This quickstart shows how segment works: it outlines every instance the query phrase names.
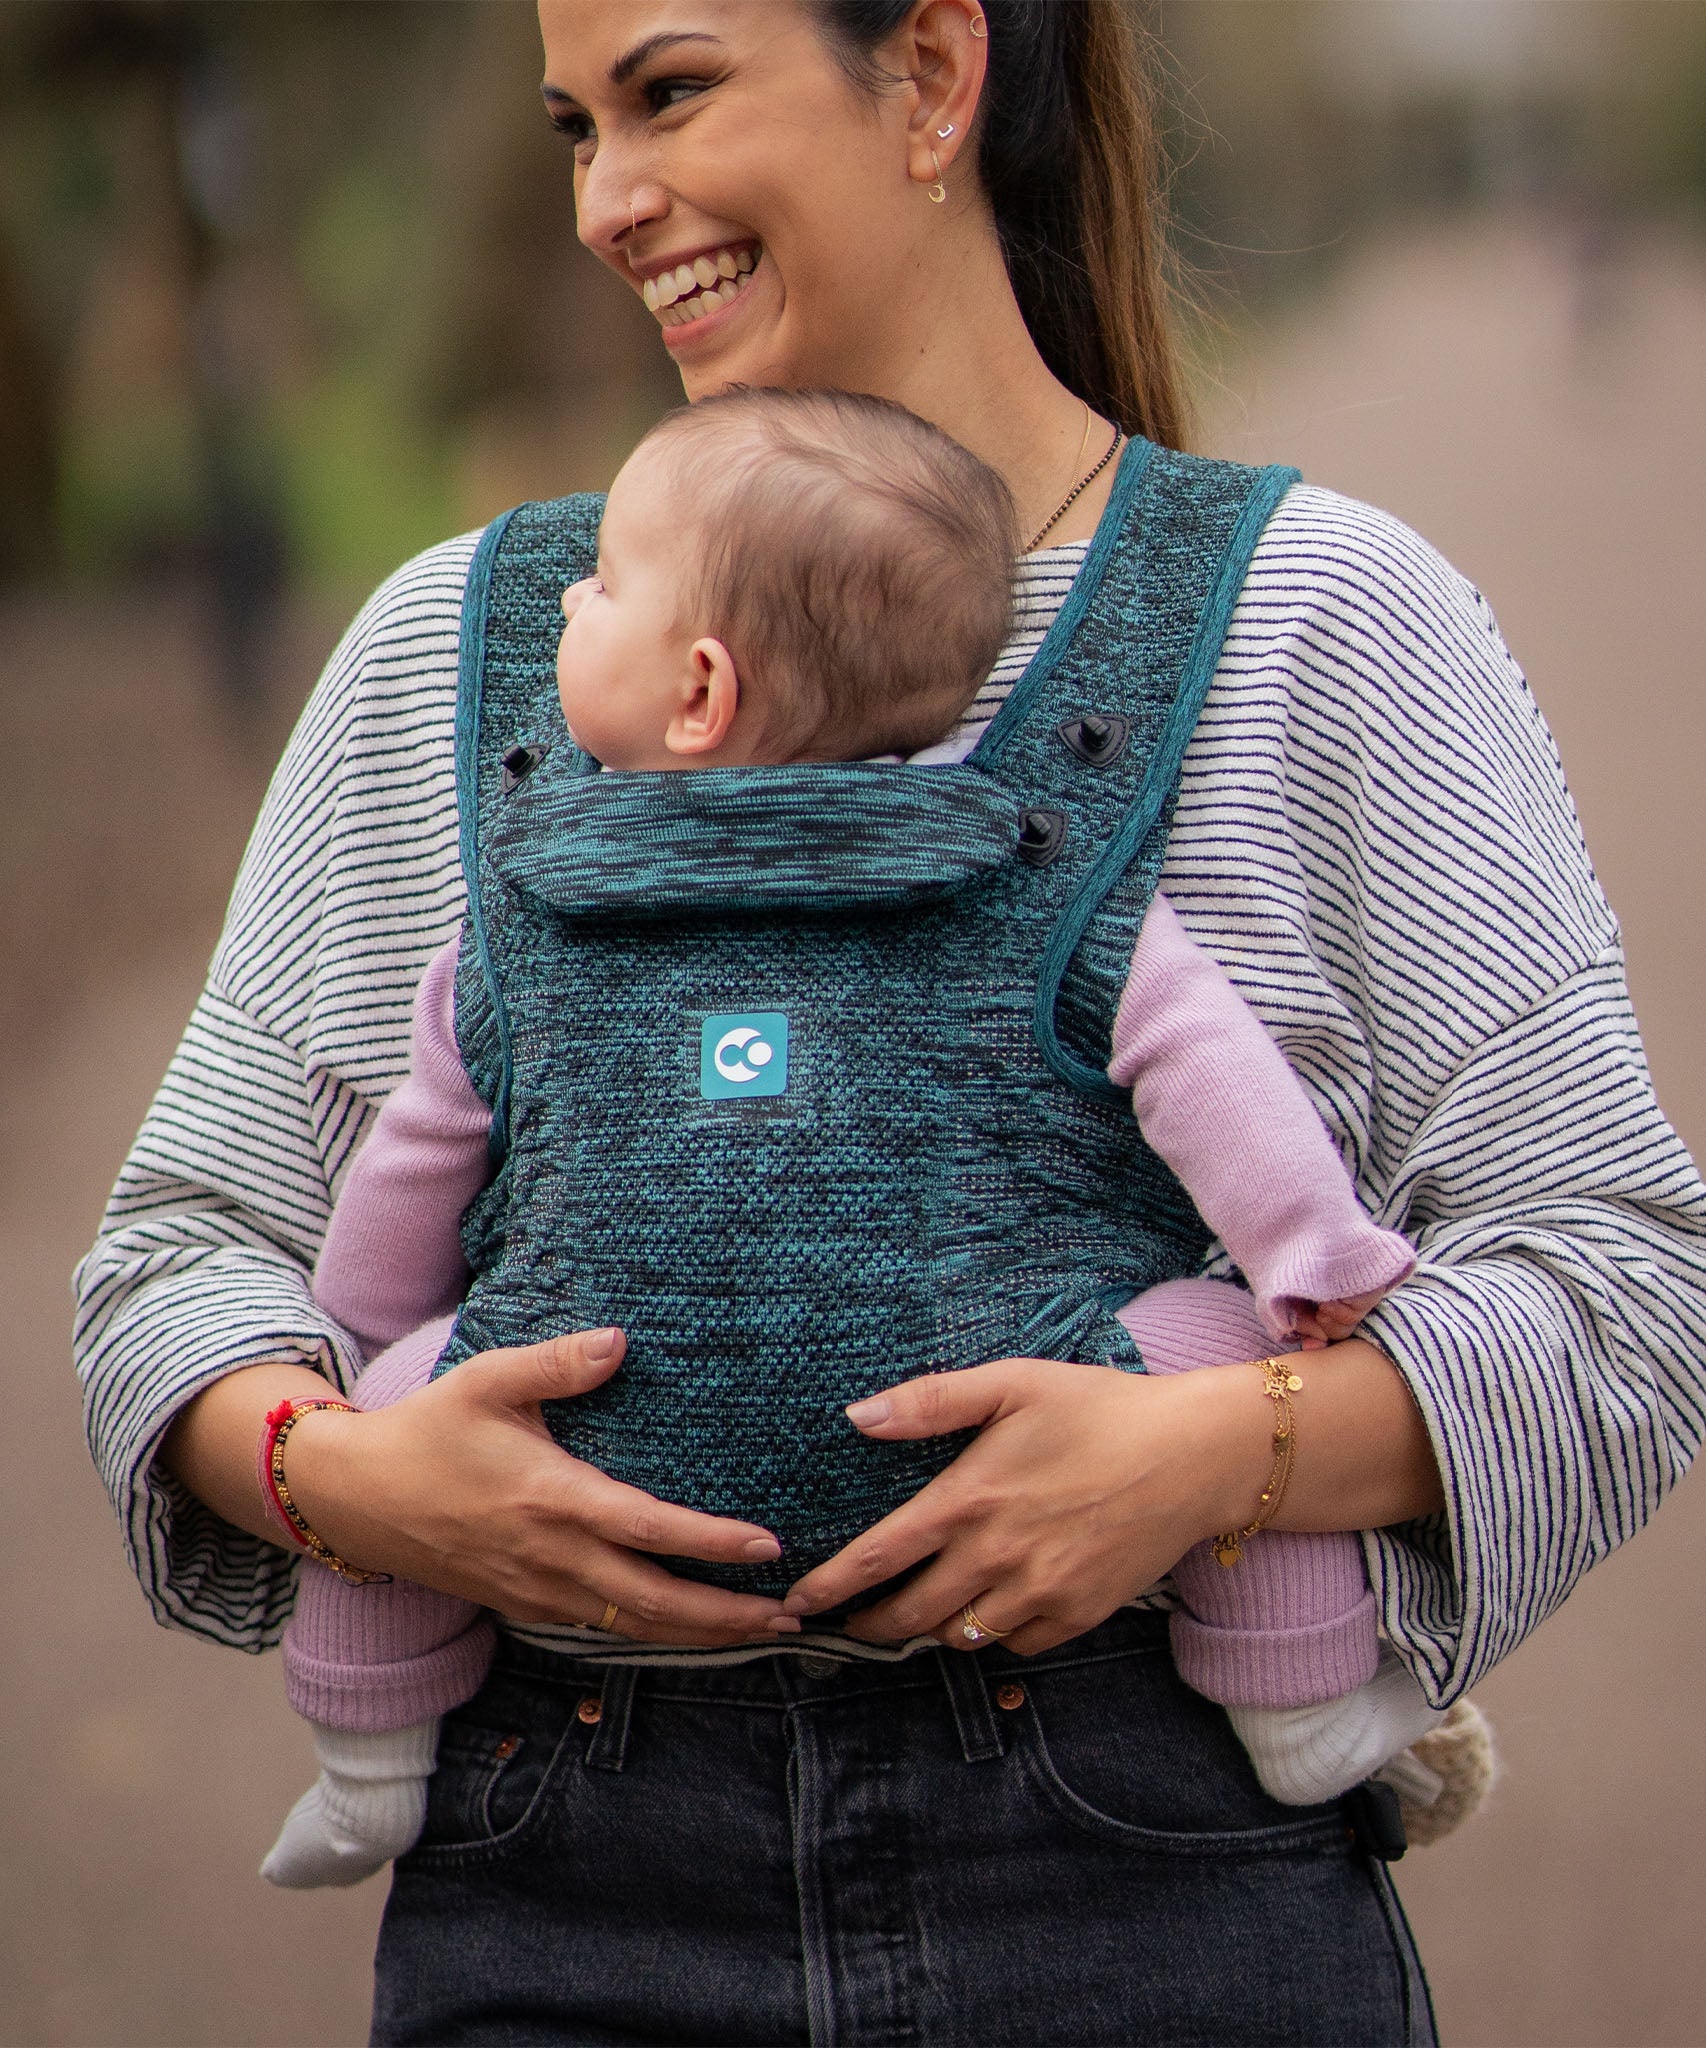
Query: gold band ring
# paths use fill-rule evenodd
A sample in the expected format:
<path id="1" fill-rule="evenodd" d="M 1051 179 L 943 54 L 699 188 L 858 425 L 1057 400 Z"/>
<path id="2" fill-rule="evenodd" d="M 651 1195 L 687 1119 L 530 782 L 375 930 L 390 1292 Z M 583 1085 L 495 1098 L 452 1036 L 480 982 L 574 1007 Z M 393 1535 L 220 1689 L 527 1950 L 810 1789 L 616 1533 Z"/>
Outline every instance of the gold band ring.
<path id="1" fill-rule="evenodd" d="M 619 1611 L 618 1604 L 611 1599 L 607 1604 L 601 1617 L 596 1626 L 601 1632 L 610 1632 Z"/>
<path id="2" fill-rule="evenodd" d="M 967 1640 L 974 1643 L 987 1639 L 1001 1640 L 1010 1631 L 998 1631 L 981 1622 L 975 1613 L 973 1606 L 969 1603 L 962 1609 L 962 1633 Z"/>

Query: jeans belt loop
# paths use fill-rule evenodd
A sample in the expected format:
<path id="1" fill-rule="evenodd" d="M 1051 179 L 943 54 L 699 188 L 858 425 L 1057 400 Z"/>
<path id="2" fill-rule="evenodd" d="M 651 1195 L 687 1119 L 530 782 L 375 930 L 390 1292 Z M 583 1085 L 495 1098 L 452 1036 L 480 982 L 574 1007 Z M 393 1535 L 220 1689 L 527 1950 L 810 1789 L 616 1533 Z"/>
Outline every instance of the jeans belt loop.
<path id="1" fill-rule="evenodd" d="M 587 1767 L 611 1771 L 624 1769 L 634 1695 L 639 1673 L 634 1666 L 611 1665 L 606 1667 L 601 1694 L 601 1714 L 583 1759 Z"/>
<path id="2" fill-rule="evenodd" d="M 978 1655 L 938 1647 L 935 1654 L 954 1715 L 965 1761 L 972 1764 L 1002 1757 L 1005 1752 L 1003 1730 L 994 1711 Z"/>

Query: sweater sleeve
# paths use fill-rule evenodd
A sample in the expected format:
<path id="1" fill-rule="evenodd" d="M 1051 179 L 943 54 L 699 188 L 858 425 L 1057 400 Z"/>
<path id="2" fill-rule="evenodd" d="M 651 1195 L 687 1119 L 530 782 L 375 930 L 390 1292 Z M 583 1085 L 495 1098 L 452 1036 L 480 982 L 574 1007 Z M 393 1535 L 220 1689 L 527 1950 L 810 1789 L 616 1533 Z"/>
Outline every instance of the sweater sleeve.
<path id="1" fill-rule="evenodd" d="M 1414 1254 L 1402 1235 L 1376 1227 L 1365 1215 L 1321 1119 L 1265 1028 L 1210 957 L 1193 943 L 1163 895 L 1157 892 L 1143 926 L 1114 1026 L 1110 1079 L 1132 1092 L 1133 1106 L 1148 1143 L 1173 1170 L 1246 1279 L 1267 1329 L 1276 1340 L 1293 1334 L 1299 1307 L 1386 1292 L 1414 1269 Z"/>
<path id="2" fill-rule="evenodd" d="M 418 557 L 377 592 L 333 655 L 285 753 L 250 841 L 206 987 L 114 1189 L 95 1244 L 77 1269 L 75 1347 L 90 1446 L 115 1505 L 132 1564 L 157 1619 L 251 1651 L 276 1641 L 293 1599 L 294 1561 L 281 1549 L 232 1528 L 191 1496 L 155 1462 L 160 1440 L 183 1405 L 223 1374 L 267 1359 L 309 1363 L 346 1391 L 362 1361 L 349 1333 L 310 1293 L 310 1273 L 342 1175 L 379 1102 L 404 1076 L 411 1000 L 427 961 L 459 927 L 464 901 L 457 851 L 452 738 L 460 599 L 474 543 L 471 535 Z"/>
<path id="3" fill-rule="evenodd" d="M 1588 1569 L 1647 1522 L 1697 1452 L 1706 1420 L 1706 1187 L 1656 1101 L 1626 992 L 1619 932 L 1595 878 L 1549 733 L 1479 594 L 1400 523 L 1322 491 L 1297 490 L 1280 509 L 1253 563 L 1187 765 L 1163 882 L 1187 927 L 1227 970 L 1305 1082 L 1376 1222 L 1403 1230 L 1418 1251 L 1418 1269 L 1368 1316 L 1363 1331 L 1394 1360 L 1423 1414 L 1444 1480 L 1445 1513 L 1364 1537 L 1385 1631 L 1436 1704 L 1462 1693 L 1551 1613 Z"/>
<path id="4" fill-rule="evenodd" d="M 452 940 L 430 962 L 415 999 L 409 1075 L 385 1101 L 341 1189 L 315 1266 L 313 1297 L 372 1353 L 457 1308 L 469 1277 L 458 1230 L 462 1211 L 488 1181 L 491 1113 L 466 1075 L 456 1045 L 454 1010 L 458 942 Z"/>

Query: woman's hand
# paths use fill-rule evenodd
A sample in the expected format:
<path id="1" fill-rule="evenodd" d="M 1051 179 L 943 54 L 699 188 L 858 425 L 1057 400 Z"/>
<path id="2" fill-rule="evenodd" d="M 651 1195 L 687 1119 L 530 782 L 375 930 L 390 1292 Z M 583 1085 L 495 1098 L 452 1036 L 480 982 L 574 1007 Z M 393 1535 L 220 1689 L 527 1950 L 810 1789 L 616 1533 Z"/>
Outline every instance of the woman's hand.
<path id="1" fill-rule="evenodd" d="M 387 1571 L 498 1609 L 514 1619 L 597 1625 L 609 1601 L 618 1606 L 615 1630 L 638 1639 L 701 1645 L 765 1638 L 797 1629 L 777 1602 L 682 1580 L 652 1560 L 657 1554 L 729 1563 L 768 1561 L 781 1553 L 775 1538 L 760 1528 L 658 1501 L 569 1456 L 550 1438 L 539 1402 L 585 1393 L 616 1371 L 626 1346 L 619 1330 L 562 1336 L 542 1344 L 481 1354 L 389 1407 L 368 1412 L 316 1411 L 295 1424 L 287 1451 L 291 1493 L 304 1517 L 333 1551 L 362 1568 Z M 243 1526 L 258 1527 L 252 1515 L 228 1509 L 235 1466 L 246 1460 L 246 1490 L 253 1500 L 255 1449 L 267 1405 L 285 1391 L 298 1400 L 327 1395 L 326 1384 L 303 1368 L 254 1367 L 218 1383 L 187 1411 L 166 1447 L 167 1462 L 199 1496 Z M 195 1413 L 217 1395 L 217 1411 Z"/>
<path id="2" fill-rule="evenodd" d="M 1249 1521 L 1272 1465 L 1272 1410 L 1257 1373 L 1232 1366 L 1150 1377 L 1105 1367 L 1016 1358 L 913 1380 L 849 1409 L 850 1420 L 873 1439 L 907 1439 L 976 1427 L 976 1439 L 920 1493 L 795 1586 L 785 1605 L 797 1617 L 831 1608 L 928 1559 L 912 1581 L 845 1624 L 852 1635 L 889 1641 L 933 1633 L 954 1648 L 972 1648 L 961 1627 L 967 1605 L 1019 1655 L 1036 1654 L 1084 1632 L 1156 1582 L 1198 1541 Z M 1278 1525 L 1314 1529 L 1376 1527 L 1436 1508 L 1440 1481 L 1421 1421 L 1396 1370 L 1373 1346 L 1354 1340 L 1311 1355 L 1298 1401 L 1298 1464 Z"/>

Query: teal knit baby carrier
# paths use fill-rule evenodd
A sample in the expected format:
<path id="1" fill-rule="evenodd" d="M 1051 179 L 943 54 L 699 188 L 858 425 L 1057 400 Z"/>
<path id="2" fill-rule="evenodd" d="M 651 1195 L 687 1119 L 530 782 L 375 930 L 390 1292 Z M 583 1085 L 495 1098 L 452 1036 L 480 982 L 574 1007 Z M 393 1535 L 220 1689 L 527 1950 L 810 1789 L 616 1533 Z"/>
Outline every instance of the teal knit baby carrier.
<path id="1" fill-rule="evenodd" d="M 601 773 L 565 732 L 553 674 L 561 589 L 593 567 L 599 498 L 524 505 L 486 530 L 471 569 L 463 618 L 457 751 L 468 912 L 457 977 L 457 1038 L 474 1082 L 493 1109 L 493 1181 L 463 1219 L 472 1283 L 438 1370 L 482 1350 L 610 1323 L 627 1331 L 626 1362 L 605 1388 L 546 1408 L 564 1448 L 652 1494 L 769 1527 L 784 1545 L 775 1567 L 678 1567 L 731 1587 L 776 1592 L 898 1505 L 950 1461 L 963 1439 L 873 1444 L 845 1421 L 844 1404 L 908 1377 L 1016 1354 L 1142 1368 L 1113 1311 L 1140 1289 L 1198 1268 L 1210 1235 L 1105 1075 L 1113 1017 L 1163 859 L 1182 760 L 1257 536 L 1296 473 L 1209 462 L 1133 442 L 1122 460 L 1107 513 L 1056 623 L 966 764 L 920 768 L 871 762 L 661 773 Z"/>

